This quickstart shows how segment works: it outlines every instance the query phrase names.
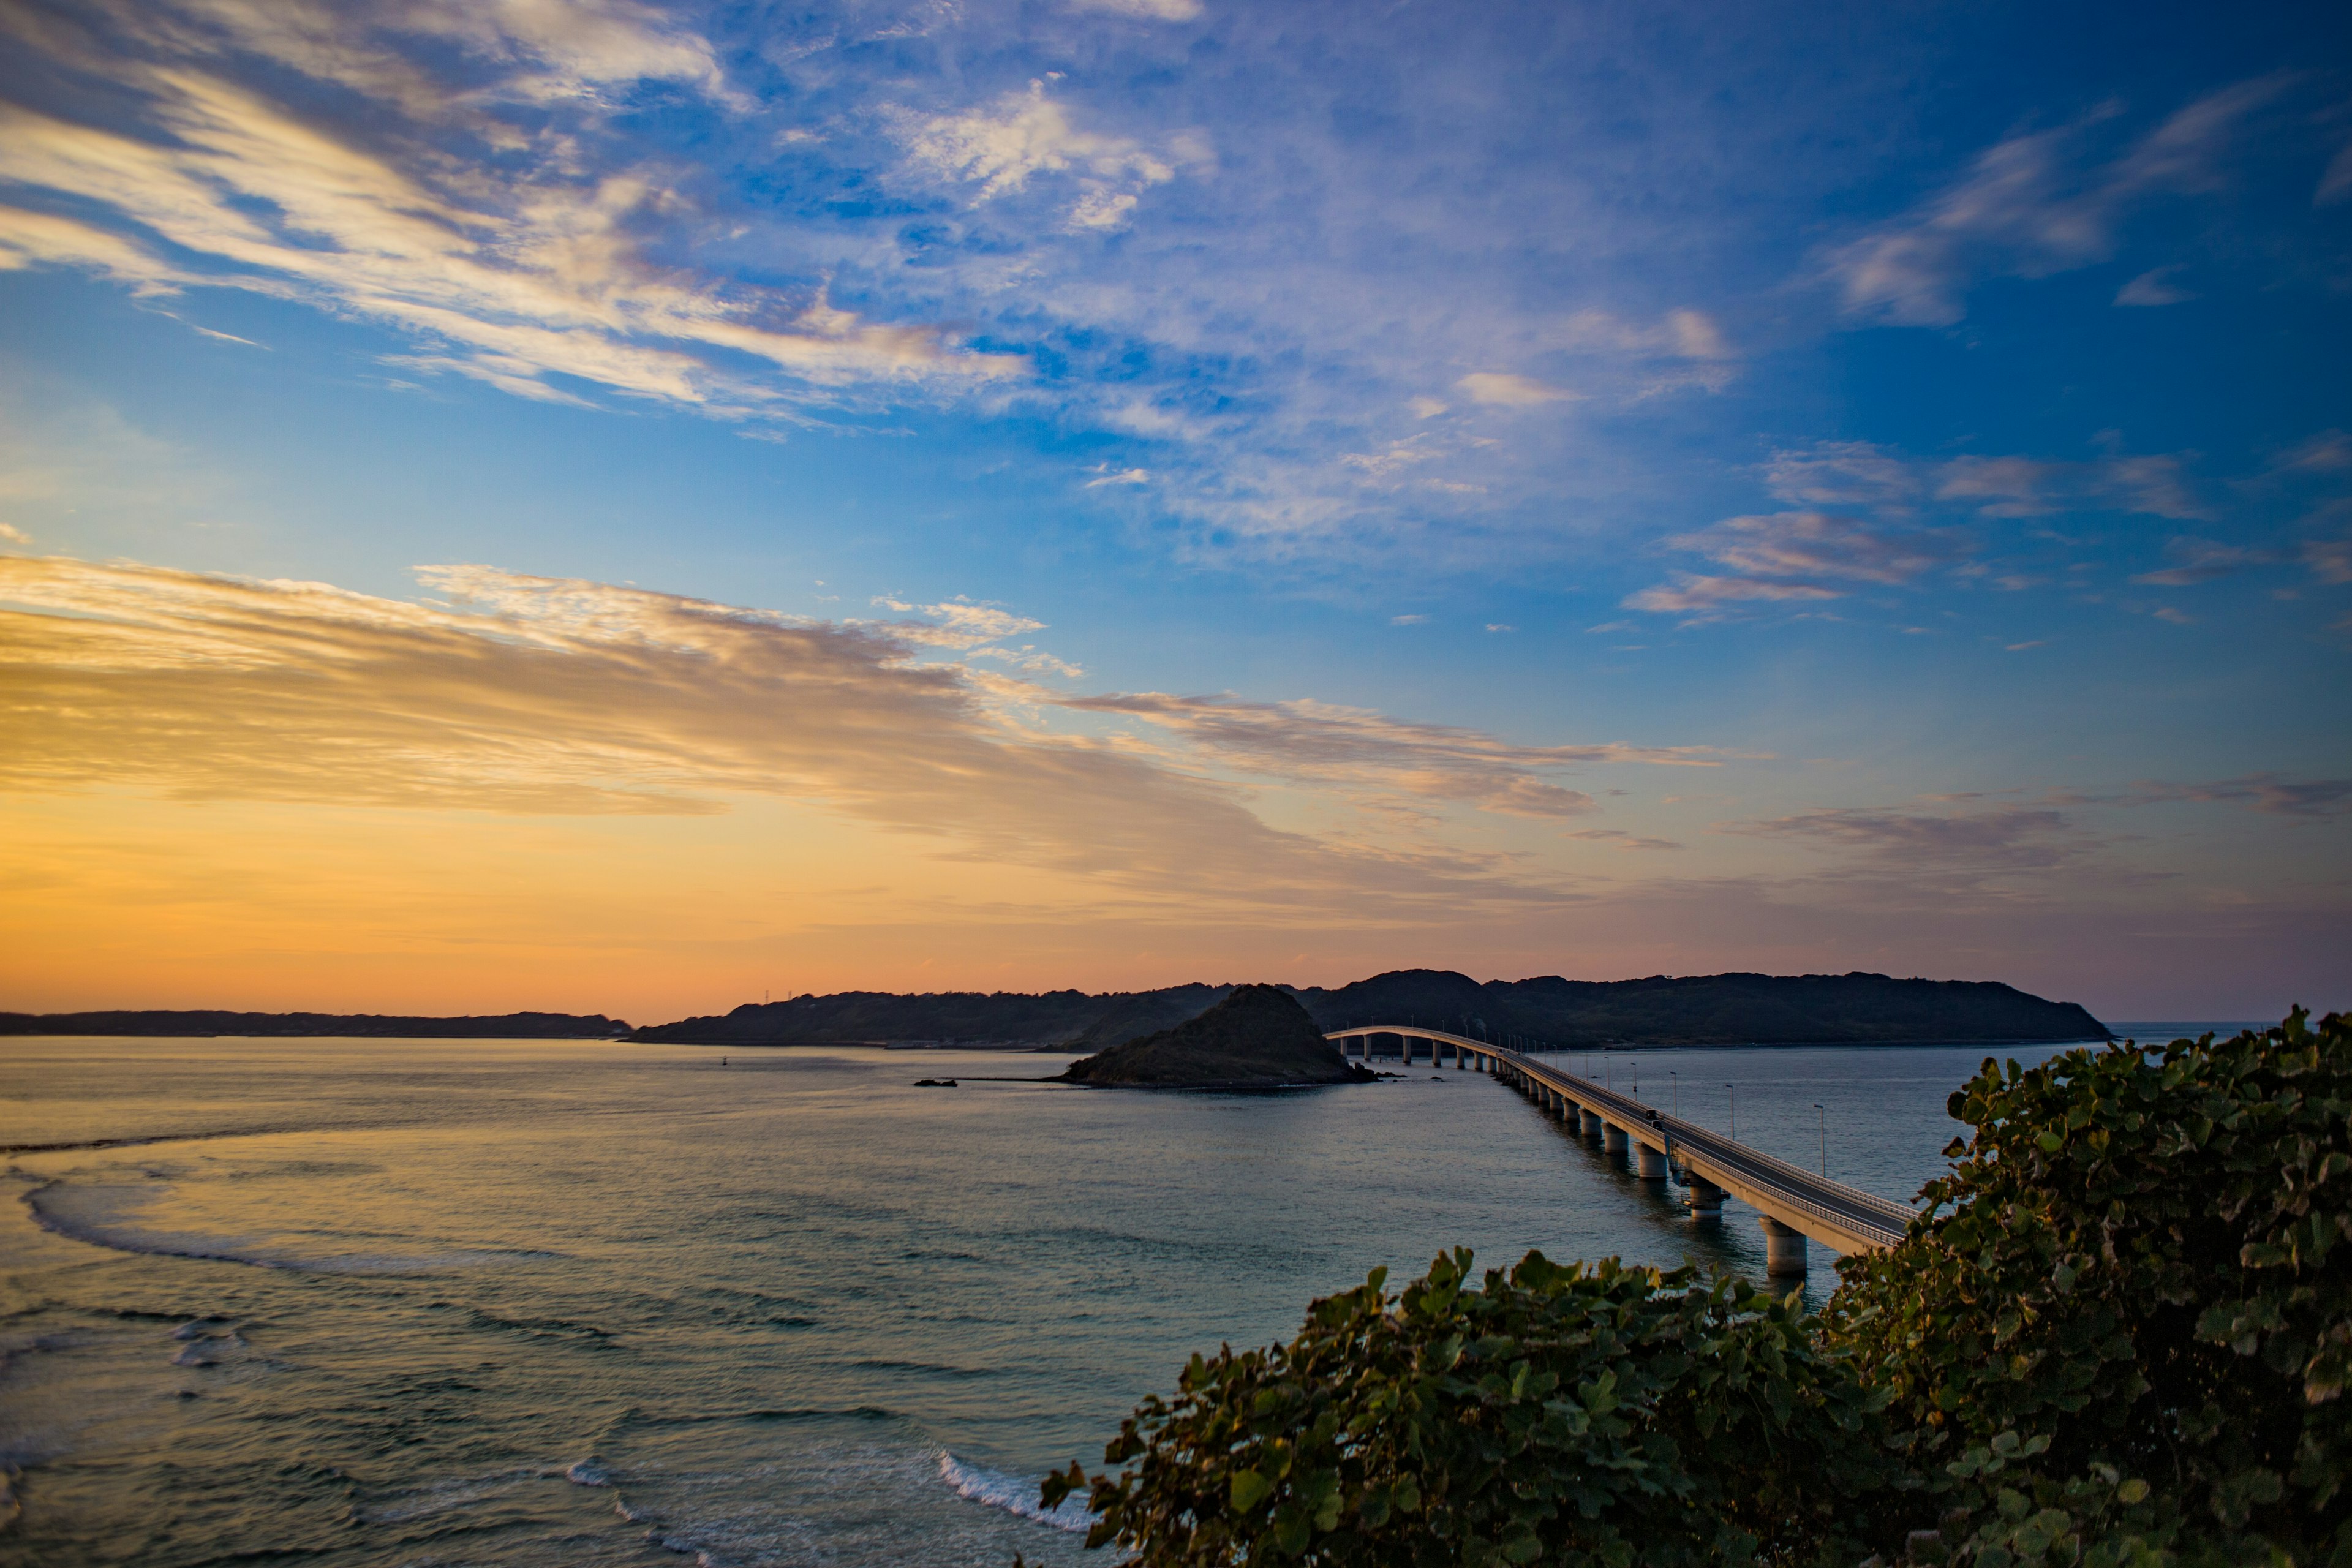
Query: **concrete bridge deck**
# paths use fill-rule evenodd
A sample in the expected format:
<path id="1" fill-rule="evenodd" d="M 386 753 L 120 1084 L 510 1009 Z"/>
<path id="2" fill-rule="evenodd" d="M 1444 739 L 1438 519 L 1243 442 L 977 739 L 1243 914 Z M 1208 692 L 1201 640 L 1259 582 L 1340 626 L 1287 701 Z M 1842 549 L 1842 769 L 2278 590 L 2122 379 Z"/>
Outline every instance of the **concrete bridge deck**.
<path id="1" fill-rule="evenodd" d="M 1664 1183 L 1671 1173 L 1686 1189 L 1685 1204 L 1699 1216 L 1717 1215 L 1727 1192 L 1759 1211 L 1767 1238 L 1768 1270 L 1789 1277 L 1805 1273 L 1807 1237 L 1842 1254 L 1886 1248 L 1899 1241 L 1916 1213 L 1909 1205 L 1828 1179 L 1573 1074 L 1561 1064 L 1462 1036 L 1412 1025 L 1375 1024 L 1332 1031 L 1325 1036 L 1344 1051 L 1352 1040 L 1369 1053 L 1370 1037 L 1397 1037 L 1406 1044 L 1426 1042 L 1433 1067 L 1449 1047 L 1459 1068 L 1486 1071 L 1514 1084 L 1545 1109 L 1576 1122 L 1583 1135 L 1626 1157 L 1642 1177 Z"/>

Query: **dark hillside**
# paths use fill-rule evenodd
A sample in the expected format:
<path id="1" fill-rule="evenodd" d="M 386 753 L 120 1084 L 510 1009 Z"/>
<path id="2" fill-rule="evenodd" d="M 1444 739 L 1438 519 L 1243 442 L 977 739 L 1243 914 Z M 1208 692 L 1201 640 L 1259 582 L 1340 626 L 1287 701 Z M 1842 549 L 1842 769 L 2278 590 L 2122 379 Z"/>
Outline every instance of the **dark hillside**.
<path id="1" fill-rule="evenodd" d="M 860 992 L 803 996 L 772 1004 L 745 1004 L 722 1016 L 698 1016 L 636 1031 L 633 1037 L 642 1041 L 752 1045 L 879 1042 L 896 1040 L 1035 1043 L 1067 1041 L 1078 1037 L 1124 996 L 1066 990 L 1044 994 L 954 993 L 912 994 Z"/>
<path id="2" fill-rule="evenodd" d="M 1171 1028 L 1202 1014 L 1231 995 L 1234 986 L 1193 984 L 1110 998 L 1112 1005 L 1070 1045 L 1076 1050 L 1094 1050 Z"/>
<path id="3" fill-rule="evenodd" d="M 1412 1022 L 1475 1034 L 1523 1036 L 1563 1047 L 1620 1043 L 1656 1045 L 2075 1040 L 2106 1038 L 2105 1026 L 2078 1005 L 2048 1002 L 2000 983 L 1902 979 L 1859 972 L 1842 975 L 1775 976 L 1749 973 L 1603 982 L 1570 981 L 1557 976 L 1481 984 L 1454 972 L 1415 970 L 1393 972 L 1332 990 L 1311 988 L 1296 994 L 1326 1029 L 1388 1020 Z"/>
<path id="4" fill-rule="evenodd" d="M 2078 1005 L 2049 1002 L 1998 983 L 1895 979 L 1873 973 L 1784 977 L 1748 973 L 1585 983 L 1556 977 L 1481 983 L 1453 971 L 1411 970 L 1386 973 L 1335 989 L 1286 987 L 1323 1028 L 1393 1021 L 1528 1037 L 1554 1046 L 2078 1040 L 2105 1038 L 2104 1026 Z M 639 1040 L 741 1045 L 869 1042 L 901 1040 L 1068 1046 L 1083 1051 L 1140 1037 L 1198 1016 L 1228 996 L 1233 986 L 1195 984 L 1141 993 L 955 993 L 914 994 L 856 992 L 761 1005 L 635 1031 Z"/>
<path id="5" fill-rule="evenodd" d="M 1169 1087 L 1265 1087 L 1366 1081 L 1375 1076 L 1349 1065 L 1300 1005 L 1282 988 L 1255 984 L 1234 987 L 1223 1000 L 1199 1016 L 1170 1028 L 1109 1048 L 1072 1064 L 1062 1076 L 1069 1082 L 1108 1086 Z"/>

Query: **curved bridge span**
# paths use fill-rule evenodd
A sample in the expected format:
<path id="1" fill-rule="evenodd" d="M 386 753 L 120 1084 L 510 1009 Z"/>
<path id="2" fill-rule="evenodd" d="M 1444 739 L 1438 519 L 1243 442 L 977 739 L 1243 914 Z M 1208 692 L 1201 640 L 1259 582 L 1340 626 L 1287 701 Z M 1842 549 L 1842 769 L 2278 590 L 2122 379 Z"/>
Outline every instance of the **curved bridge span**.
<path id="1" fill-rule="evenodd" d="M 1768 1272 L 1789 1278 L 1807 1272 L 1807 1237 L 1842 1254 L 1886 1248 L 1899 1241 L 1916 1213 L 1910 1206 L 1821 1176 L 1583 1079 L 1543 1058 L 1444 1031 L 1412 1025 L 1374 1024 L 1331 1031 L 1325 1036 L 1344 1052 L 1353 1040 L 1369 1055 L 1371 1036 L 1397 1036 L 1405 1045 L 1408 1063 L 1416 1042 L 1427 1042 L 1433 1067 L 1450 1050 L 1457 1068 L 1488 1073 L 1517 1088 L 1541 1108 L 1577 1126 L 1583 1136 L 1628 1159 L 1641 1177 L 1664 1184 L 1671 1175 L 1685 1188 L 1685 1205 L 1699 1217 L 1719 1216 L 1724 1195 L 1733 1194 L 1759 1211 L 1766 1236 Z"/>

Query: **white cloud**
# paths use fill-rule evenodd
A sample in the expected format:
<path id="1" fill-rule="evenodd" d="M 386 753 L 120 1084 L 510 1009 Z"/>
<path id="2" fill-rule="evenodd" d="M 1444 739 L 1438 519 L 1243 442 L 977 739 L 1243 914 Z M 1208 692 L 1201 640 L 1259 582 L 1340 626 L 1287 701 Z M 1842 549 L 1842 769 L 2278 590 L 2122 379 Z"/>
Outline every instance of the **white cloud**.
<path id="1" fill-rule="evenodd" d="M 1670 310 L 1653 324 L 1642 325 L 1603 310 L 1587 310 L 1572 315 L 1564 324 L 1559 336 L 1560 346 L 1570 350 L 1701 361 L 1722 361 L 1736 357 L 1717 323 L 1706 313 L 1687 307 Z"/>
<path id="2" fill-rule="evenodd" d="M 1440 400 L 1424 395 L 1416 395 L 1411 399 L 1408 405 L 1416 418 L 1423 419 L 1433 418 L 1448 411 L 1448 405 Z"/>
<path id="3" fill-rule="evenodd" d="M 2076 125 L 2012 136 L 1979 154 L 1967 174 L 1906 214 L 1830 252 L 1824 261 L 1848 314 L 1885 324 L 1948 325 L 1962 319 L 1969 289 L 1983 276 L 2043 277 L 2103 261 L 2114 253 L 2119 222 L 2129 210 L 2156 195 L 2203 193 L 2220 186 L 2220 155 L 2237 126 L 2283 89 L 2283 79 L 2267 78 L 2228 87 L 2188 104 L 2106 164 L 2085 168 L 2078 152 L 2100 114 Z"/>
<path id="4" fill-rule="evenodd" d="M 0 541 L 20 545 L 29 545 L 33 542 L 31 537 L 20 530 L 5 523 L 0 523 Z"/>
<path id="5" fill-rule="evenodd" d="M 1670 542 L 1677 549 L 1702 553 L 1744 575 L 1776 578 L 1823 576 L 1885 584 L 1902 584 L 1967 552 L 1967 539 L 1951 530 L 1890 529 L 1825 512 L 1805 510 L 1731 518 L 1698 532 L 1675 537 Z"/>
<path id="6" fill-rule="evenodd" d="M 2352 143 L 2348 143 L 2336 153 L 2328 164 L 2314 194 L 2313 203 L 2315 207 L 2328 205 L 2352 195 Z"/>
<path id="7" fill-rule="evenodd" d="M 2210 510 L 2195 495 L 2186 472 L 2186 454 L 2122 454 L 2078 463 L 2012 455 L 1960 457 L 1937 464 L 1913 459 L 1866 443 L 1825 443 L 1811 447 L 1776 452 L 1764 468 L 1765 487 L 1778 499 L 1811 506 L 1862 506 L 1886 519 L 1909 516 L 1924 500 L 1959 506 L 1989 518 L 2025 518 L 2082 509 L 2118 510 L 2180 519 L 2206 517 Z"/>
<path id="8" fill-rule="evenodd" d="M 2119 456 L 2084 463 L 2063 463 L 2014 457 L 1956 458 L 1935 470 L 1937 500 L 1967 503 L 1986 517 L 2009 518 L 2042 515 L 2075 508 L 2109 508 L 2177 519 L 2202 518 L 2210 514 L 2189 489 L 2180 458 L 2170 455 Z"/>
<path id="9" fill-rule="evenodd" d="M 1519 374 L 1500 373 L 1475 373 L 1462 377 L 1456 384 L 1479 405 L 1509 407 L 1530 406 L 1579 398 L 1581 395 Z"/>
<path id="10" fill-rule="evenodd" d="M 1885 527 L 1834 514 L 1809 510 L 1730 518 L 1705 530 L 1669 540 L 1675 549 L 1707 556 L 1731 571 L 1722 574 L 1673 574 L 1670 583 L 1637 592 L 1622 601 L 1623 607 L 1706 620 L 1722 618 L 1740 605 L 1827 600 L 1843 596 L 1853 582 L 1898 586 L 1965 556 L 1970 545 L 1966 536 L 1954 530 Z"/>
<path id="11" fill-rule="evenodd" d="M 1621 602 L 1625 608 L 1654 613 L 1683 614 L 1700 620 L 1719 618 L 1736 606 L 1748 604 L 1828 600 L 1841 596 L 1840 591 L 1806 584 L 1769 582 L 1757 579 L 1675 573 L 1670 583 L 1638 591 Z"/>
<path id="12" fill-rule="evenodd" d="M 2302 548 L 2302 559 L 2306 566 L 2320 582 L 2330 584 L 2352 583 L 2352 538 L 2308 541 Z"/>
<path id="13" fill-rule="evenodd" d="M 1898 507 L 1915 497 L 1922 484 L 1913 465 L 1878 447 L 1864 442 L 1828 442 L 1802 450 L 1776 450 L 1765 469 L 1766 487 L 1777 499 L 1802 505 L 1866 505 L 1885 509 Z"/>
<path id="14" fill-rule="evenodd" d="M 1065 0 L 1073 9 L 1102 11 L 1151 20 L 1180 22 L 1196 19 L 1203 13 L 1201 0 Z"/>
<path id="15" fill-rule="evenodd" d="M 1138 467 L 1103 473 L 1086 481 L 1083 488 L 1093 489 L 1109 486 L 1134 486 L 1150 483 L 1151 476 L 1147 469 Z"/>
<path id="16" fill-rule="evenodd" d="M 1179 736 L 1205 757 L 1241 771 L 1409 799 L 1463 802 L 1502 815 L 1553 818 L 1589 815 L 1599 808 L 1589 795 L 1549 783 L 1543 775 L 1554 770 L 1612 763 L 1715 766 L 1727 754 L 1705 747 L 1640 747 L 1622 744 L 1520 746 L 1473 729 L 1403 721 L 1370 710 L 1308 700 L 1258 702 L 1230 697 L 1186 697 L 1150 692 L 1054 700 L 1072 710 L 1136 717 Z"/>
<path id="17" fill-rule="evenodd" d="M 877 597 L 874 605 L 902 614 L 920 615 L 924 620 L 892 623 L 890 630 L 910 641 L 960 649 L 976 648 L 981 644 L 1045 629 L 1045 623 L 1013 614 L 996 605 L 976 603 L 961 598 L 920 605 L 889 597 Z"/>
<path id="18" fill-rule="evenodd" d="M 575 395 L 548 377 L 573 378 L 632 395 L 741 415 L 776 394 L 715 363 L 713 353 L 758 358 L 814 387 L 870 380 L 984 379 L 1016 372 L 1017 361 L 956 353 L 934 329 L 872 324 L 814 296 L 793 297 L 699 281 L 642 259 L 631 233 L 635 217 L 659 193 L 635 176 L 480 184 L 460 196 L 287 113 L 237 86 L 184 70 L 158 76 L 156 117 L 176 141 L 162 143 L 11 109 L 0 123 L 0 179 L 88 200 L 123 222 L 208 259 L 204 274 L 166 265 L 136 234 L 101 231 L 20 208 L 0 209 L 0 241 L 21 258 L 86 267 L 149 290 L 209 284 L 309 300 L 400 326 L 432 345 L 404 363 L 457 372 L 522 395 L 569 401 Z"/>
<path id="19" fill-rule="evenodd" d="M 1426 614 L 1402 614 L 1390 617 L 1391 626 L 1408 626 L 1424 624 L 1430 619 Z"/>
<path id="20" fill-rule="evenodd" d="M 2115 298 L 2115 304 L 2123 307 L 2160 307 L 2190 300 L 2198 297 L 2194 292 L 2176 287 L 2166 280 L 2168 275 L 2182 270 L 2179 266 L 2167 266 L 2139 274 L 2123 286 Z"/>
<path id="21" fill-rule="evenodd" d="M 1201 150 L 1189 147 L 1165 157 L 1128 138 L 1080 130 L 1065 106 L 1048 97 L 1041 79 L 986 109 L 908 121 L 906 139 L 910 162 L 933 178 L 979 185 L 975 200 L 985 201 L 1020 192 L 1037 175 L 1067 175 L 1078 182 L 1079 194 L 1066 220 L 1076 229 L 1108 229 L 1122 226 L 1133 212 L 1141 191 L 1173 179 L 1187 150 L 1197 158 Z"/>
<path id="22" fill-rule="evenodd" d="M 2146 585 L 2186 586 L 2201 584 L 2273 559 L 2265 552 L 2196 538 L 2177 538 L 2168 542 L 2167 552 L 2177 563 L 2170 567 L 2132 576 L 2131 583 Z"/>

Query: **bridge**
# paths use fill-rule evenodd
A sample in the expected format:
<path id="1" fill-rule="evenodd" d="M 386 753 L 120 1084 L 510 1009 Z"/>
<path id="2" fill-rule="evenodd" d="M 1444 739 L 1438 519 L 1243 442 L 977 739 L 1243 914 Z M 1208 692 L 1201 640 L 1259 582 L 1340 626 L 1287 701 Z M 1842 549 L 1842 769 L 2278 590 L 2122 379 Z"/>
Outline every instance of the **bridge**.
<path id="1" fill-rule="evenodd" d="M 1698 1218 L 1719 1218 L 1725 1195 L 1734 1195 L 1759 1211 L 1767 1240 L 1767 1273 L 1790 1278 L 1806 1274 L 1808 1238 L 1841 1254 L 1884 1249 L 1899 1242 L 1916 1213 L 1910 1206 L 1819 1175 L 1578 1076 L 1543 1058 L 1440 1030 L 1410 1025 L 1373 1024 L 1330 1031 L 1325 1036 L 1346 1054 L 1352 1041 L 1369 1060 L 1373 1037 L 1398 1037 L 1407 1067 L 1423 1043 L 1434 1068 L 1450 1049 L 1457 1069 L 1486 1072 L 1516 1087 L 1547 1112 L 1576 1126 L 1583 1138 L 1628 1161 L 1640 1177 L 1664 1186 L 1670 1175 L 1685 1188 L 1685 1205 Z"/>

